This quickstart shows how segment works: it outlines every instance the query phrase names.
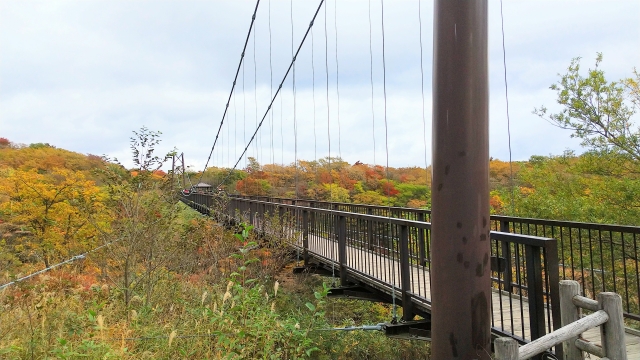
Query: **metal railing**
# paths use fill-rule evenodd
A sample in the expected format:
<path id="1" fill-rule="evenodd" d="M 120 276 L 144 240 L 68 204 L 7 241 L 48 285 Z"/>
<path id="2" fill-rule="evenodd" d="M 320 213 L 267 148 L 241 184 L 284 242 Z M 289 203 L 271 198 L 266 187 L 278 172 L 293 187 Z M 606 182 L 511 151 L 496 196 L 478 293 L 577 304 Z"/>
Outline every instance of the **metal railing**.
<path id="1" fill-rule="evenodd" d="M 380 207 L 365 207 L 324 206 L 328 203 L 316 203 L 305 201 L 286 201 L 275 202 L 231 196 L 225 206 L 220 207 L 230 219 L 241 216 L 257 228 L 262 228 L 271 215 L 281 219 L 279 231 L 294 240 L 292 244 L 300 250 L 306 263 L 312 260 L 323 264 L 344 284 L 351 282 L 363 282 L 393 296 L 402 307 L 406 321 L 418 313 L 428 313 L 430 309 L 430 222 L 402 218 L 403 214 L 412 213 L 404 209 L 395 213 L 399 216 L 392 217 L 388 207 L 385 214 Z M 512 337 L 523 343 L 531 341 L 560 326 L 558 294 L 558 252 L 556 239 L 491 231 L 491 257 L 485 265 L 491 269 L 494 290 L 492 306 L 492 329 L 498 335 Z M 210 208 L 216 201 L 211 194 L 193 194 L 182 200 L 199 211 L 208 214 Z M 355 213 L 349 210 L 366 210 Z"/>
<path id="2" fill-rule="evenodd" d="M 491 220 L 492 230 L 497 231 L 557 239 L 558 245 L 559 277 L 564 280 L 577 280 L 584 290 L 584 295 L 594 300 L 599 292 L 615 292 L 621 295 L 623 303 L 623 313 L 625 318 L 640 321 L 640 227 L 566 221 L 551 220 L 492 215 Z M 331 208 L 336 210 L 429 222 L 432 210 L 345 203 L 338 203 L 301 199 L 290 199 L 270 197 L 239 197 L 260 199 L 271 202 L 302 205 L 317 208 Z M 513 293 L 513 289 L 509 286 L 505 290 Z"/>

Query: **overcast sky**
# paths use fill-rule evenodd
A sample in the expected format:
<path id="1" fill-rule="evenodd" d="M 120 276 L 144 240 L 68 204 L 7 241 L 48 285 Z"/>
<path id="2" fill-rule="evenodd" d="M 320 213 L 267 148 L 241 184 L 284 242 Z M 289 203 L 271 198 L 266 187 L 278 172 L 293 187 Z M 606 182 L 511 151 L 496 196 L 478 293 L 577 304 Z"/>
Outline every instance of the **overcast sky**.
<path id="1" fill-rule="evenodd" d="M 76 152 L 115 156 L 130 165 L 128 143 L 132 131 L 144 126 L 163 133 L 161 153 L 176 147 L 195 170 L 203 169 L 223 114 L 256 1 L 116 1 L 0 0 L 0 136 L 18 143 L 44 142 Z M 295 157 L 297 127 L 297 158 L 311 160 L 329 155 L 328 122 L 330 130 L 331 156 L 341 155 L 346 161 L 384 164 L 386 158 L 384 115 L 381 14 L 380 0 L 340 1 L 330 0 L 327 4 L 326 37 L 324 7 L 296 62 L 295 128 L 292 77 L 285 84 L 258 137 L 258 149 L 252 146 L 248 153 L 263 163 L 291 163 Z M 531 114 L 533 109 L 542 105 L 556 111 L 555 93 L 547 88 L 565 71 L 571 59 L 580 55 L 584 69 L 593 67 L 597 51 L 604 54 L 602 67 L 610 81 L 631 76 L 633 67 L 640 67 L 640 1 L 505 1 L 503 7 L 513 160 L 526 160 L 532 155 L 560 154 L 568 148 L 581 152 L 578 140 Z M 431 80 L 433 37 L 433 1 L 384 1 L 389 165 L 394 166 L 425 166 L 423 108 L 426 125 L 426 158 L 431 163 Z M 293 43 L 297 47 L 319 2 L 262 0 L 236 89 L 210 165 L 232 167 L 268 107 L 272 92 L 281 80 L 291 58 L 292 38 L 291 5 L 293 9 Z M 500 10 L 500 1 L 489 0 L 490 114 L 490 153 L 494 158 L 509 159 Z M 422 48 L 424 79 L 421 75 L 420 14 L 422 18 Z"/>

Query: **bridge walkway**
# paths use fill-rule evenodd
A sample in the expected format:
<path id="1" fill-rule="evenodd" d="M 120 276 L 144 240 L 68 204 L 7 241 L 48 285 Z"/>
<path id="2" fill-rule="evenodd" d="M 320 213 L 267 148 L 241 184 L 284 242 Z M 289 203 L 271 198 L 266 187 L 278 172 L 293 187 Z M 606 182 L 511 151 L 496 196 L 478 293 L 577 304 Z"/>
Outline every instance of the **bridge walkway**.
<path id="1" fill-rule="evenodd" d="M 395 285 L 396 297 L 400 298 L 400 265 L 397 260 L 369 251 L 347 245 L 347 261 L 350 268 L 348 271 L 352 277 L 370 285 L 387 294 L 392 295 L 392 285 Z M 493 327 L 499 330 L 510 333 L 525 339 L 530 339 L 529 316 L 529 305 L 528 298 L 504 292 L 494 288 L 492 294 Z M 308 251 L 310 256 L 327 267 L 335 269 L 336 277 L 339 277 L 338 243 L 320 236 L 310 234 Z M 429 302 L 431 291 L 427 266 L 411 265 L 412 279 L 414 279 L 411 285 L 414 294 L 425 294 L 426 298 L 415 304 L 430 314 L 431 308 Z M 626 334 L 625 340 L 629 359 L 640 359 L 640 333 L 635 333 L 630 330 Z M 583 338 L 600 345 L 600 333 L 598 327 L 583 333 Z M 295 247 L 303 251 L 301 238 L 300 238 Z M 592 355 L 592 359 L 598 359 Z"/>

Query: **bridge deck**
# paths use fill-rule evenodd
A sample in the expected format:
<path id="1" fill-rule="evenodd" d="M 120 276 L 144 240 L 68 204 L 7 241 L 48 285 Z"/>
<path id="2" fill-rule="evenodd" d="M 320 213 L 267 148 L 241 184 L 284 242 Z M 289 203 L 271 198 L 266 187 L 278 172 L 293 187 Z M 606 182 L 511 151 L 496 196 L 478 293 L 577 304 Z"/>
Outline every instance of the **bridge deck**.
<path id="1" fill-rule="evenodd" d="M 351 275 L 388 294 L 393 294 L 392 285 L 394 285 L 396 297 L 400 299 L 400 279 L 399 262 L 389 257 L 366 250 L 347 245 L 347 264 Z M 493 327 L 526 338 L 530 338 L 529 321 L 529 315 L 528 302 L 526 298 L 514 294 L 510 295 L 496 289 L 493 293 L 492 297 Z M 338 261 L 338 242 L 309 233 L 309 255 L 319 261 L 330 266 L 334 265 L 336 270 L 336 276 L 339 276 Z M 419 294 L 418 298 L 423 301 L 415 305 L 424 309 L 430 311 L 428 300 L 431 294 L 428 270 L 425 266 L 411 265 L 412 279 L 412 294 Z M 640 333 L 627 332 L 625 340 L 629 359 L 640 359 Z M 589 341 L 600 344 L 600 338 L 599 327 L 583 333 L 583 337 Z M 301 238 L 296 246 L 303 247 Z M 592 355 L 591 358 L 598 358 Z"/>

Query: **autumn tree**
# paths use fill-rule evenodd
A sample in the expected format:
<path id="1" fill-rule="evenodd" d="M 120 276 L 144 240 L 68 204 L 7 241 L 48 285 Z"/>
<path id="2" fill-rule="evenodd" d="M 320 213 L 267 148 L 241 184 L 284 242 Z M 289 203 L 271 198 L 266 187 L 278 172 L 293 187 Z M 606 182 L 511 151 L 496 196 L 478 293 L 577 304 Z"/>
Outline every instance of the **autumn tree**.
<path id="1" fill-rule="evenodd" d="M 158 171 L 172 154 L 162 157 L 155 155 L 155 151 L 160 141 L 160 133 L 144 128 L 134 132 L 130 145 L 135 168 L 128 172 L 116 159 L 107 159 L 105 167 L 99 171 L 107 187 L 106 202 L 111 210 L 111 231 L 102 233 L 103 240 L 107 245 L 107 259 L 101 264 L 104 275 L 113 281 L 123 293 L 125 303 L 129 304 L 133 296 L 140 295 L 147 304 L 151 301 L 153 290 L 162 273 L 183 250 L 191 248 L 180 235 L 176 220 L 181 209 L 174 192 L 169 176 L 164 176 Z"/>
<path id="2" fill-rule="evenodd" d="M 640 207 L 640 201 L 637 197 L 625 195 L 640 192 L 640 129 L 634 116 L 640 103 L 638 85 L 640 75 L 634 70 L 635 77 L 618 81 L 608 81 L 600 66 L 603 54 L 597 53 L 595 67 L 582 74 L 580 64 L 580 58 L 575 58 L 571 61 L 566 74 L 560 76 L 560 80 L 549 87 L 557 93 L 557 101 L 561 106 L 560 112 L 552 113 L 544 106 L 534 110 L 535 114 L 561 128 L 571 130 L 572 136 L 582 139 L 582 145 L 589 150 L 581 159 L 579 171 L 593 179 L 606 177 L 606 181 L 599 186 L 590 189 L 594 201 L 605 203 L 612 208 L 629 213 L 637 212 Z"/>
<path id="3" fill-rule="evenodd" d="M 104 214 L 103 195 L 93 181 L 87 180 L 82 173 L 61 168 L 46 172 L 40 172 L 34 169 L 28 171 L 5 169 L 5 175 L 0 180 L 0 194 L 5 195 L 5 201 L 0 203 L 1 216 L 10 222 L 24 226 L 33 234 L 15 249 L 25 254 L 37 257 L 47 267 L 53 262 L 90 249 L 97 243 L 97 228 L 89 224 L 89 216 L 93 216 L 97 226 L 104 226 Z"/>
<path id="4" fill-rule="evenodd" d="M 594 69 L 589 69 L 586 76 L 581 75 L 580 58 L 574 58 L 569 65 L 567 73 L 560 76 L 560 81 L 549 87 L 557 93 L 557 101 L 562 107 L 558 113 L 550 113 L 545 106 L 533 110 L 535 114 L 559 127 L 573 131 L 572 137 L 576 137 L 582 139 L 582 145 L 590 149 L 606 153 L 613 152 L 640 163 L 640 128 L 634 123 L 635 105 L 638 105 L 638 73 L 635 71 L 636 79 L 628 79 L 620 81 L 607 81 L 604 71 L 599 67 L 602 60 L 602 54 L 598 52 Z"/>

